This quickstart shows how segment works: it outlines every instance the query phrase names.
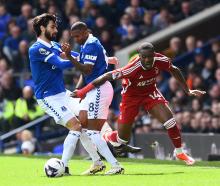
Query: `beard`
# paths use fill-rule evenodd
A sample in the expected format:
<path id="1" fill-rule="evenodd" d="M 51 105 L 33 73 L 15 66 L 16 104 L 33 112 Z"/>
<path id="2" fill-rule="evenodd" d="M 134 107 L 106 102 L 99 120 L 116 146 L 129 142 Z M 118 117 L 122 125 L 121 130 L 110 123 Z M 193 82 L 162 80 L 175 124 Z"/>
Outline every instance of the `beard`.
<path id="1" fill-rule="evenodd" d="M 45 37 L 49 40 L 51 41 L 56 39 L 56 35 L 55 34 L 53 35 L 49 32 L 46 30 L 45 33 Z"/>

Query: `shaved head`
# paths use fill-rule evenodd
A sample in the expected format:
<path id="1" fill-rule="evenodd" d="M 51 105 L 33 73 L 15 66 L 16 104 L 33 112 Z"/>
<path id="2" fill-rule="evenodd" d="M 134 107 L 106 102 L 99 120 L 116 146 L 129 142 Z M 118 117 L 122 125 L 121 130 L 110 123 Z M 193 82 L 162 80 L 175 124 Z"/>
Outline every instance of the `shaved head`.
<path id="1" fill-rule="evenodd" d="M 147 42 L 145 42 L 141 44 L 138 48 L 138 52 L 140 52 L 142 50 L 149 50 L 153 52 L 154 52 L 154 47 L 151 43 Z"/>
<path id="2" fill-rule="evenodd" d="M 84 31 L 88 29 L 87 25 L 83 22 L 77 21 L 79 22 L 74 23 L 71 27 L 72 32 L 73 31 L 77 30 Z"/>

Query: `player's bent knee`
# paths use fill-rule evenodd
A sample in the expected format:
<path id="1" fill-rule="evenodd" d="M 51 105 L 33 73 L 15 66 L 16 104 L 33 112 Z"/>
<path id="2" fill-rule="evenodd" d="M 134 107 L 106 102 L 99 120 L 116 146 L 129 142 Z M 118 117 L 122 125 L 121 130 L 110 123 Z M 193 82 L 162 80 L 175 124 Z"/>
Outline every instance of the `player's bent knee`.
<path id="1" fill-rule="evenodd" d="M 80 131 L 81 131 L 82 127 L 80 121 L 76 118 L 74 117 L 68 121 L 66 125 L 66 126 L 69 130 Z"/>
<path id="2" fill-rule="evenodd" d="M 89 119 L 88 122 L 88 129 L 90 130 L 94 130 L 101 131 L 102 127 L 104 124 L 106 120 L 104 119 Z"/>
<path id="3" fill-rule="evenodd" d="M 82 110 L 84 111 L 80 111 L 79 116 L 79 120 L 83 128 L 87 128 L 88 124 L 87 113 L 87 111 L 86 111 Z"/>

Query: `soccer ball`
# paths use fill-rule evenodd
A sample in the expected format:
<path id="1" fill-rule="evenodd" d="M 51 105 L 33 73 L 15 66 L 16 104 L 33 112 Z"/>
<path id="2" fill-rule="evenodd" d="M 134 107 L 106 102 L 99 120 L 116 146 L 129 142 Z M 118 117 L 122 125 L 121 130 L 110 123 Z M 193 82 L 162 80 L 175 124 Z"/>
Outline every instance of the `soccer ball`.
<path id="1" fill-rule="evenodd" d="M 52 158 L 50 159 L 45 163 L 44 170 L 48 178 L 49 177 L 58 177 L 63 176 L 63 175 L 65 171 L 64 163 L 59 159 L 56 158 Z"/>

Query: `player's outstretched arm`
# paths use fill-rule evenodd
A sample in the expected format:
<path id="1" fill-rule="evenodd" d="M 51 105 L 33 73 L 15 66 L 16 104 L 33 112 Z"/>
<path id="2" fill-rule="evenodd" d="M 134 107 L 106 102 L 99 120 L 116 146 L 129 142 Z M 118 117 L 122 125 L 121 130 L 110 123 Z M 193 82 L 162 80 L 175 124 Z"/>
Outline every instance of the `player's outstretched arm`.
<path id="1" fill-rule="evenodd" d="M 97 87 L 103 84 L 107 81 L 109 81 L 113 80 L 112 73 L 113 71 L 106 73 L 99 77 L 94 80 L 83 88 L 79 90 L 75 90 L 71 95 L 71 97 L 75 97 L 84 98 L 87 93 L 88 92 L 96 87 Z"/>
<path id="2" fill-rule="evenodd" d="M 81 74 L 78 81 L 76 86 L 75 89 L 81 89 L 84 85 L 84 81 L 83 74 Z"/>
<path id="3" fill-rule="evenodd" d="M 51 64 L 52 65 L 54 65 L 58 68 L 62 69 L 62 70 L 70 68 L 74 67 L 73 66 L 73 64 L 68 60 L 64 60 L 60 57 L 52 53 L 53 54 L 48 55 L 48 56 L 45 60 L 45 62 L 47 62 Z"/>
<path id="4" fill-rule="evenodd" d="M 172 76 L 176 79 L 186 93 L 187 94 L 190 96 L 200 96 L 206 93 L 205 91 L 197 90 L 191 90 L 189 89 L 185 79 L 179 68 L 173 65 L 172 65 L 170 69 L 170 72 Z"/>
<path id="5" fill-rule="evenodd" d="M 112 81 L 113 79 L 112 75 L 113 71 L 109 71 L 111 72 L 108 72 L 97 78 L 93 81 L 91 83 L 96 87 L 97 87 L 103 84 L 107 81 Z"/>

